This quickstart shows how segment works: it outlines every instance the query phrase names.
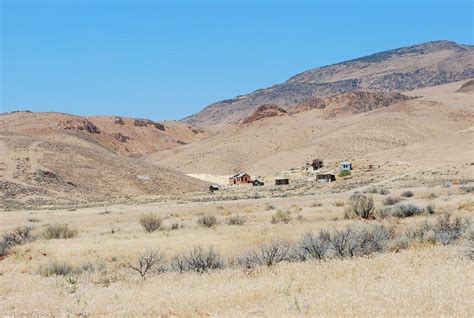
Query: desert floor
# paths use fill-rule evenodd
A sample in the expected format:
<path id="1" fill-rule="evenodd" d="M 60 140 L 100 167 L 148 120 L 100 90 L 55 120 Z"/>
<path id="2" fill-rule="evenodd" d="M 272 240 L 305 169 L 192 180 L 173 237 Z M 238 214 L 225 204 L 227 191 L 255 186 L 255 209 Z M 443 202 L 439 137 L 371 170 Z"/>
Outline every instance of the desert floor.
<path id="1" fill-rule="evenodd" d="M 446 213 L 469 220 L 473 212 L 471 166 L 453 165 L 425 168 L 393 163 L 392 175 L 381 167 L 370 173 L 375 177 L 367 181 L 367 172 L 355 169 L 351 177 L 332 184 L 308 186 L 302 179 L 285 188 L 268 185 L 258 189 L 244 186 L 223 189 L 213 194 L 202 194 L 180 200 L 138 199 L 125 204 L 85 207 L 68 207 L 52 210 L 22 210 L 1 212 L 2 233 L 7 233 L 22 225 L 32 225 L 36 240 L 14 247 L 0 262 L 0 312 L 4 315 L 51 316 L 97 316 L 101 315 L 162 316 L 297 316 L 301 315 L 412 316 L 470 316 L 473 311 L 474 264 L 472 260 L 472 225 L 460 239 L 446 246 L 435 241 L 426 242 L 411 240 L 406 248 L 390 248 L 367 256 L 291 262 L 284 261 L 271 267 L 259 266 L 252 269 L 243 269 L 233 262 L 236 257 L 276 239 L 283 239 L 295 244 L 305 233 L 379 224 L 392 228 L 400 239 L 425 221 L 433 222 Z M 221 256 L 227 267 L 204 273 L 167 271 L 142 278 L 127 265 L 137 263 L 138 255 L 152 249 L 161 249 L 167 261 L 196 247 L 213 247 Z M 401 204 L 412 204 L 426 210 L 429 204 L 435 214 L 424 212 L 419 215 L 405 218 L 376 216 L 376 220 L 346 219 L 344 213 L 355 190 L 373 198 L 377 210 L 384 209 L 387 197 L 399 198 Z M 63 223 L 78 231 L 78 236 L 68 239 L 45 239 L 42 234 L 46 224 Z M 63 262 L 74 268 L 90 268 L 81 272 L 48 276 L 43 274 L 41 269 L 56 261 Z M 140 215 L 151 212 L 163 219 L 162 230 L 146 234 L 139 222 Z M 200 226 L 197 221 L 201 216 L 215 216 L 218 224 L 209 228 Z M 280 211 L 290 216 L 288 223 L 271 223 L 272 218 Z M 247 221 L 242 225 L 230 225 L 226 222 L 233 216 L 242 216 Z M 414 193 L 413 197 L 403 197 L 401 193 L 408 190 Z M 178 229 L 170 229 L 174 223 Z"/>

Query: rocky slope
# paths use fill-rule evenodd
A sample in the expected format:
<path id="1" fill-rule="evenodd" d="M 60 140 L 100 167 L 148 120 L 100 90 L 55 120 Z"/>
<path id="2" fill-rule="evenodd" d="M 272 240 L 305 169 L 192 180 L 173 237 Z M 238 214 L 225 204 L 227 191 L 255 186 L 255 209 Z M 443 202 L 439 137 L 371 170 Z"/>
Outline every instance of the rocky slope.
<path id="1" fill-rule="evenodd" d="M 412 98 L 399 93 L 388 92 L 384 93 L 376 92 L 371 92 L 356 91 L 352 92 L 344 93 L 330 97 L 322 98 L 316 98 L 300 103 L 295 106 L 290 108 L 289 112 L 293 114 L 316 109 L 324 110 L 323 113 L 324 117 L 329 118 L 344 115 L 349 115 L 358 114 L 384 107 L 387 107 L 393 104 L 406 101 Z"/>
<path id="2" fill-rule="evenodd" d="M 242 125 L 250 124 L 257 121 L 267 118 L 275 117 L 280 116 L 288 116 L 288 112 L 282 108 L 278 106 L 270 104 L 266 104 L 261 106 L 254 112 L 249 116 L 241 120 L 240 123 Z"/>
<path id="3" fill-rule="evenodd" d="M 294 76 L 284 83 L 275 85 L 271 87 L 257 90 L 249 94 L 211 104 L 198 113 L 182 120 L 199 125 L 214 125 L 238 121 L 251 113 L 262 104 L 274 104 L 284 108 L 288 108 L 304 100 L 320 97 L 325 97 L 346 92 L 359 90 L 368 91 L 386 91 L 401 92 L 468 79 L 474 77 L 474 47 L 470 45 L 464 45 L 448 41 L 437 41 L 395 49 L 332 65 L 310 70 Z"/>

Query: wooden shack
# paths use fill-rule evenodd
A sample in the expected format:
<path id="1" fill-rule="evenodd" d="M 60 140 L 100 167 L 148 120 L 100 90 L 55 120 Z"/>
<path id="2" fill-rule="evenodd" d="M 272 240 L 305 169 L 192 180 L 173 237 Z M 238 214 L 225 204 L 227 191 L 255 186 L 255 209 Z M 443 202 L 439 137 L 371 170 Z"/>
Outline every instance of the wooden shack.
<path id="1" fill-rule="evenodd" d="M 335 174 L 327 173 L 323 173 L 325 174 L 320 174 L 316 176 L 317 181 L 321 183 L 325 183 L 332 182 L 336 181 L 336 178 Z"/>
<path id="2" fill-rule="evenodd" d="M 252 183 L 250 174 L 244 173 L 237 173 L 229 178 L 229 184 L 232 185 L 245 184 Z"/>
<path id="3" fill-rule="evenodd" d="M 275 181 L 275 185 L 288 185 L 289 183 L 289 179 L 287 178 L 276 178 Z"/>

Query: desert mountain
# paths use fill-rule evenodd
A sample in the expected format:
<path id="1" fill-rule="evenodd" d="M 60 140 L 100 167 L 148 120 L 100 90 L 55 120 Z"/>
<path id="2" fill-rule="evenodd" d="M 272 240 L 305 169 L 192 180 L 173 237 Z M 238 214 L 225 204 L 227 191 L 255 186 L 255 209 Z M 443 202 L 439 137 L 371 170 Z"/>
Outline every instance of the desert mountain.
<path id="1" fill-rule="evenodd" d="M 181 173 L 149 162 L 140 158 L 142 153 L 172 148 L 181 145 L 178 141 L 185 140 L 190 141 L 207 133 L 200 128 L 181 124 L 167 123 L 161 124 L 150 121 L 110 117 L 94 117 L 88 118 L 66 114 L 48 113 L 17 112 L 0 115 L 0 201 L 3 208 L 46 206 L 51 204 L 80 203 L 124 199 L 130 196 L 159 195 L 174 195 L 206 189 L 206 183 L 186 176 Z"/>
<path id="2" fill-rule="evenodd" d="M 317 109 L 324 109 L 324 115 L 328 118 L 335 117 L 339 115 L 346 115 L 357 114 L 366 112 L 383 107 L 386 107 L 396 103 L 408 100 L 412 98 L 399 93 L 387 92 L 374 92 L 354 91 L 352 92 L 344 93 L 329 97 L 311 99 L 298 104 L 290 108 L 289 111 L 291 114 Z"/>
<path id="3" fill-rule="evenodd" d="M 201 125 L 212 125 L 235 122 L 249 115 L 262 104 L 274 104 L 286 109 L 300 102 L 317 97 L 325 97 L 352 91 L 391 92 L 403 92 L 468 79 L 474 77 L 474 47 L 470 45 L 464 45 L 448 41 L 437 41 L 395 49 L 378 53 L 333 65 L 313 69 L 292 77 L 284 83 L 257 90 L 249 94 L 211 104 L 198 113 L 184 119 L 185 122 Z"/>
<path id="4" fill-rule="evenodd" d="M 468 163 L 472 161 L 473 139 L 471 135 L 474 121 L 473 94 L 456 92 L 465 82 L 457 82 L 413 91 L 405 94 L 413 98 L 395 94 L 392 99 L 397 102 L 385 107 L 377 107 L 369 103 L 378 101 L 378 95 L 369 95 L 368 102 L 359 104 L 364 106 L 364 112 L 348 116 L 338 116 L 327 119 L 326 109 L 315 109 L 288 116 L 279 116 L 271 117 L 242 126 L 233 125 L 228 126 L 219 133 L 203 141 L 155 154 L 151 157 L 162 165 L 192 174 L 202 173 L 227 175 L 237 171 L 245 171 L 253 175 L 270 175 L 296 167 L 301 167 L 315 158 L 321 158 L 336 165 L 340 161 L 364 158 L 395 161 L 406 161 L 410 159 L 418 164 L 446 163 L 457 161 Z M 450 150 L 446 152 L 438 152 L 440 148 Z"/>

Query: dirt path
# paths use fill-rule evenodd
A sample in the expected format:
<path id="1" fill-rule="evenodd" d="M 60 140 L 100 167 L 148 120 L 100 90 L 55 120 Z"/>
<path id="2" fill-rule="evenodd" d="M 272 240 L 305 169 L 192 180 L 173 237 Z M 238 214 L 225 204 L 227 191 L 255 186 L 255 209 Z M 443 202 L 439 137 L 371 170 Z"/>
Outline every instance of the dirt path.
<path id="1" fill-rule="evenodd" d="M 36 141 L 29 146 L 28 151 L 28 155 L 30 166 L 30 172 L 34 174 L 39 168 L 40 170 L 40 166 L 38 162 L 38 158 L 36 150 L 36 147 L 42 142 L 40 141 Z"/>
<path id="2" fill-rule="evenodd" d="M 1 180 L 12 180 L 16 167 L 15 163 L 10 156 L 8 149 L 5 143 L 6 142 L 4 142 L 0 140 L 0 176 Z"/>
<path id="3" fill-rule="evenodd" d="M 419 171 L 416 171 L 412 172 L 403 174 L 387 179 L 374 183 L 372 183 L 368 185 L 362 186 L 358 188 L 351 190 L 351 191 L 355 190 L 360 191 L 366 190 L 366 189 L 382 185 L 401 179 L 405 177 L 419 173 L 421 172 Z"/>

